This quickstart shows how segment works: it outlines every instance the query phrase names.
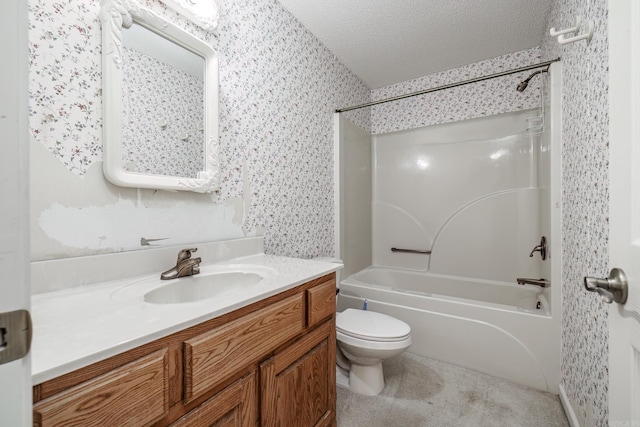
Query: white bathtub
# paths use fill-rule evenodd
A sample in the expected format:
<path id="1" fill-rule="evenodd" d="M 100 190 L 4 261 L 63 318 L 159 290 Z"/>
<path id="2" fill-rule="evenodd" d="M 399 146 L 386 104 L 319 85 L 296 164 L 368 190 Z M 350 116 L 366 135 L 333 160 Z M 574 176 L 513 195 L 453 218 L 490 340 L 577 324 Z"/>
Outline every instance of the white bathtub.
<path id="1" fill-rule="evenodd" d="M 391 315 L 411 325 L 413 342 L 410 352 L 468 368 L 542 390 L 557 393 L 559 379 L 557 367 L 559 343 L 552 342 L 553 320 L 548 309 L 549 305 L 540 287 L 407 271 L 376 267 L 369 267 L 341 281 L 337 309 L 362 308 L 364 299 L 368 299 L 368 309 Z"/>

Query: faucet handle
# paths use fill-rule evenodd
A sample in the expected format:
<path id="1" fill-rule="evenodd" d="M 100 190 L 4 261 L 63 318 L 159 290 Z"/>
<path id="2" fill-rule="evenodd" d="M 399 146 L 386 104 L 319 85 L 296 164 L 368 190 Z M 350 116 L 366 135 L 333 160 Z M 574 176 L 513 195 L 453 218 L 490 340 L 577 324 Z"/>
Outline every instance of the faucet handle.
<path id="1" fill-rule="evenodd" d="M 193 262 L 192 271 L 193 274 L 197 274 L 200 273 L 200 269 L 201 257 L 196 257 L 198 258 L 192 258 L 191 261 Z"/>
<path id="2" fill-rule="evenodd" d="M 197 251 L 197 248 L 186 248 L 188 249 L 183 249 L 179 251 L 177 258 L 177 263 L 181 263 L 180 262 L 185 260 L 191 258 L 191 253 Z"/>
<path id="3" fill-rule="evenodd" d="M 539 252 L 541 256 L 542 260 L 545 260 L 547 256 L 547 246 L 546 237 L 542 235 L 541 239 L 540 244 L 534 247 L 529 256 L 529 257 L 533 257 L 535 252 Z"/>

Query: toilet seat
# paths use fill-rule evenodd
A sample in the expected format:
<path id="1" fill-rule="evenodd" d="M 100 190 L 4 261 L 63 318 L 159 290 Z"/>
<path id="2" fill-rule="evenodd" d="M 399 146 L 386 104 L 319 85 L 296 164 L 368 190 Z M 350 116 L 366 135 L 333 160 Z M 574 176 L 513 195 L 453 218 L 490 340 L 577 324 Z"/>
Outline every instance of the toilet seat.
<path id="1" fill-rule="evenodd" d="M 339 343 L 349 346 L 357 347 L 363 349 L 386 351 L 392 351 L 401 348 L 408 348 L 412 343 L 412 339 L 410 335 L 399 340 L 387 341 L 381 341 L 368 339 L 362 339 L 345 334 L 340 331 L 336 331 L 336 338 Z"/>
<path id="2" fill-rule="evenodd" d="M 410 338 L 410 326 L 404 322 L 393 317 L 380 313 L 363 310 L 356 310 L 351 308 L 337 314 L 336 321 L 336 331 L 344 337 L 348 337 L 359 340 L 374 342 L 403 342 Z"/>

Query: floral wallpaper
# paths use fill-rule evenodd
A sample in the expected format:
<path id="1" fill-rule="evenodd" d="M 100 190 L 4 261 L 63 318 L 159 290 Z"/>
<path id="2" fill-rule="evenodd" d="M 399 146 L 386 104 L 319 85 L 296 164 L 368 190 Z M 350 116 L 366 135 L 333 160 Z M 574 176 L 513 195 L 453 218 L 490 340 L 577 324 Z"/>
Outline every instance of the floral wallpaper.
<path id="1" fill-rule="evenodd" d="M 100 25 L 97 17 L 99 1 L 77 1 L 69 3 L 52 2 L 44 0 L 29 0 L 30 80 L 30 127 L 34 139 L 48 148 L 72 173 L 83 174 L 89 165 L 101 159 L 102 152 L 101 139 L 101 62 Z"/>
<path id="2" fill-rule="evenodd" d="M 202 78 L 191 74 L 130 48 L 125 46 L 123 50 L 123 79 L 122 83 L 123 105 L 122 117 L 123 165 L 129 171 L 161 175 L 196 178 L 199 171 L 204 171 L 204 82 Z"/>
<path id="3" fill-rule="evenodd" d="M 245 235 L 265 234 L 265 251 L 273 254 L 306 257 L 334 254 L 333 194 L 333 113 L 336 108 L 369 102 L 370 90 L 275 0 L 217 0 L 220 16 L 218 29 L 212 33 L 201 30 L 157 0 L 142 0 L 142 4 L 210 44 L 219 54 L 219 122 L 221 190 L 207 202 L 200 197 L 181 194 L 174 196 L 186 202 L 172 209 L 182 209 L 185 217 L 205 203 L 234 207 L 237 216 L 216 218 L 232 227 L 239 216 Z M 43 145 L 75 176 L 82 178 L 92 166 L 101 163 L 101 31 L 98 16 L 100 0 L 68 0 L 64 2 L 30 0 L 30 126 L 34 143 Z M 66 252 L 76 255 L 138 249 L 133 243 L 126 242 L 112 248 L 96 247 L 64 248 L 42 252 L 41 258 L 62 257 Z M 349 118 L 364 129 L 370 129 L 370 115 L 367 109 L 350 113 Z M 142 203 L 122 190 L 118 198 L 129 199 L 144 212 L 152 212 L 148 205 L 159 206 L 159 200 Z M 45 180 L 55 194 L 59 190 L 43 170 L 36 172 L 35 180 Z M 202 241 L 221 239 L 225 232 L 221 230 L 201 234 Z M 114 215 L 103 218 L 115 230 L 118 226 Z M 164 226 L 154 223 L 154 234 L 163 236 Z M 91 194 L 94 199 L 113 197 L 112 193 Z M 152 198 L 154 192 L 141 191 L 142 197 Z"/>
<path id="4" fill-rule="evenodd" d="M 371 107 L 372 133 L 378 134 L 468 119 L 488 116 L 506 112 L 525 110 L 540 105 L 539 79 L 534 78 L 524 92 L 515 91 L 517 84 L 532 73 L 529 71 L 408 98 Z M 475 63 L 377 89 L 372 90 L 372 100 L 378 100 L 466 80 L 541 62 L 539 48 L 530 49 Z"/>
<path id="5" fill-rule="evenodd" d="M 343 65 L 313 36 L 275 1 L 224 0 L 217 3 L 220 9 L 220 46 L 225 46 L 220 65 L 221 73 L 221 163 L 225 165 L 221 187 L 222 196 L 242 193 L 245 179 L 251 192 L 245 227 L 249 229 L 265 227 L 267 231 L 266 249 L 272 253 L 305 256 L 333 254 L 333 111 L 340 106 L 358 104 L 369 100 L 370 90 Z M 366 110 L 350 118 L 365 129 L 369 129 L 369 116 Z M 244 167 L 248 170 L 244 177 L 240 172 Z"/>
<path id="6" fill-rule="evenodd" d="M 541 52 L 545 58 L 562 57 L 562 179 L 563 183 L 562 204 L 562 275 L 562 309 L 561 380 L 568 396 L 579 408 L 578 415 L 589 425 L 608 426 L 608 305 L 594 294 L 583 291 L 582 278 L 587 275 L 599 277 L 606 276 L 609 266 L 609 225 L 608 220 L 609 208 L 608 159 L 609 140 L 608 87 L 608 9 L 606 0 L 554 0 L 546 27 L 564 28 L 573 25 L 576 15 L 595 21 L 594 37 L 589 44 L 583 41 L 560 46 L 553 37 L 547 36 Z"/>

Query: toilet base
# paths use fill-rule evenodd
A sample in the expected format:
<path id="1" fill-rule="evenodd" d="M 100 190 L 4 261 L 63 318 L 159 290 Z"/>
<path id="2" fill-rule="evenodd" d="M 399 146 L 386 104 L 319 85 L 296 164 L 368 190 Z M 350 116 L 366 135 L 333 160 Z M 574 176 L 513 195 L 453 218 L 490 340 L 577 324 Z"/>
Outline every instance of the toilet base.
<path id="1" fill-rule="evenodd" d="M 336 382 L 337 386 L 344 388 L 356 393 L 368 396 L 374 396 L 379 394 L 384 388 L 384 380 L 382 366 L 382 362 L 370 365 L 363 365 L 351 363 L 351 368 L 347 376 L 346 371 L 336 365 Z"/>
<path id="2" fill-rule="evenodd" d="M 345 389 L 350 390 L 349 383 L 349 372 L 343 369 L 338 366 L 336 366 L 336 386 Z"/>

